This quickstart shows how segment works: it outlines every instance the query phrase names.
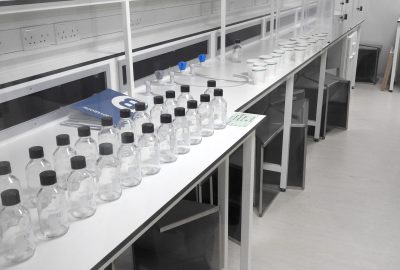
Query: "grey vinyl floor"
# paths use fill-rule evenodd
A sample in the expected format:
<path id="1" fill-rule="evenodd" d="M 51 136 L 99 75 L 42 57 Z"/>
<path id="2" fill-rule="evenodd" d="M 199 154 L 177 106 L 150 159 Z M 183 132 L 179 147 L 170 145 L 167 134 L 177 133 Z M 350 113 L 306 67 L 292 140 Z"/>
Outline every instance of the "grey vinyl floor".
<path id="1" fill-rule="evenodd" d="M 379 86 L 364 85 L 360 84 L 352 91 L 349 129 L 345 131 L 338 130 L 330 132 L 325 140 L 318 143 L 309 142 L 307 161 L 306 189 L 302 191 L 290 190 L 279 195 L 262 219 L 254 215 L 252 270 L 400 270 L 400 90 L 393 93 L 379 91 Z M 239 269 L 239 247 L 235 244 L 230 242 L 229 253 L 229 270 Z"/>

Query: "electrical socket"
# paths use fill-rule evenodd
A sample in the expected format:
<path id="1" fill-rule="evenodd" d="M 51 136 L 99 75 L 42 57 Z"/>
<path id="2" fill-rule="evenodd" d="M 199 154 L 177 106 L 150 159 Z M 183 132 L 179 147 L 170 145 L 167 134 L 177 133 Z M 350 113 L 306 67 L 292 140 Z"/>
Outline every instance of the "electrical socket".
<path id="1" fill-rule="evenodd" d="M 142 18 L 139 14 L 135 13 L 131 18 L 131 25 L 133 28 L 137 28 L 141 26 L 140 25 L 142 24 Z"/>
<path id="2" fill-rule="evenodd" d="M 23 46 L 24 50 L 30 50 L 47 47 L 52 45 L 55 43 L 54 34 L 54 30 L 53 25 L 41 25 L 43 26 L 38 26 L 34 27 L 26 28 L 21 29 Z"/>
<path id="3" fill-rule="evenodd" d="M 73 22 L 67 22 L 65 23 L 61 23 L 55 24 L 55 32 L 56 40 L 57 44 L 59 44 L 71 42 L 80 40 L 80 37 L 79 28 L 77 24 Z"/>

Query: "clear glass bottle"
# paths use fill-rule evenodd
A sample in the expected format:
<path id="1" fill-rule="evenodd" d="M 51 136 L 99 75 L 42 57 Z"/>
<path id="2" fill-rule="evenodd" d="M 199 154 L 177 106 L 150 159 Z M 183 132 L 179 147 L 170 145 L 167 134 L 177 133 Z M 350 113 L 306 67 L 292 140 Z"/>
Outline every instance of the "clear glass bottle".
<path id="1" fill-rule="evenodd" d="M 175 132 L 174 128 L 172 124 L 172 116 L 169 114 L 162 114 L 160 117 L 161 126 L 158 130 L 157 135 L 159 143 L 160 151 L 160 161 L 163 163 L 169 163 L 173 162 L 177 160 L 177 156 L 175 151 L 176 145 L 176 139 Z"/>
<path id="2" fill-rule="evenodd" d="M 207 88 L 205 92 L 204 93 L 204 94 L 208 94 L 208 95 L 212 96 L 214 92 L 214 90 L 216 87 L 216 81 L 214 80 L 208 80 L 207 83 Z"/>
<path id="3" fill-rule="evenodd" d="M 70 159 L 70 164 L 72 171 L 69 176 L 67 180 L 67 184 L 68 189 L 67 196 L 69 204 L 69 211 L 72 216 L 76 218 L 81 219 L 87 218 L 93 215 L 96 211 L 96 185 L 93 174 L 89 172 L 86 168 L 86 160 L 84 156 L 75 156 Z"/>
<path id="4" fill-rule="evenodd" d="M 11 165 L 9 161 L 0 161 L 0 193 L 6 190 L 10 189 L 14 189 L 18 190 L 19 193 L 22 198 L 22 191 L 21 184 L 18 178 L 17 178 L 13 175 L 12 174 Z M 3 207 L 1 204 L 0 207 L 0 211 L 1 211 Z"/>
<path id="5" fill-rule="evenodd" d="M 181 107 L 177 107 L 176 109 L 175 107 L 175 119 L 173 123 L 174 128 L 176 136 L 176 153 L 179 154 L 185 154 L 189 152 L 190 150 L 190 135 L 188 123 L 185 114 L 185 108 Z"/>
<path id="6" fill-rule="evenodd" d="M 120 119 L 117 125 L 117 127 L 119 134 L 121 134 L 125 132 L 133 132 L 134 126 L 133 121 L 131 117 L 131 110 L 129 109 L 121 109 L 120 112 Z"/>
<path id="7" fill-rule="evenodd" d="M 117 155 L 120 162 L 120 179 L 122 187 L 133 187 L 138 185 L 142 182 L 140 159 L 140 148 L 137 148 L 134 144 L 134 134 L 131 132 L 126 132 L 121 134 L 121 142 L 122 142 Z"/>
<path id="8" fill-rule="evenodd" d="M 119 145 L 119 141 L 118 134 L 117 130 L 114 128 L 113 123 L 113 118 L 109 116 L 108 116 L 101 118 L 101 123 L 102 127 L 98 134 L 98 142 L 99 144 L 106 143 L 110 143 L 112 144 L 114 149 L 118 149 Z"/>
<path id="9" fill-rule="evenodd" d="M 91 131 L 89 126 L 80 126 L 82 127 L 78 127 L 78 134 L 79 138 L 76 142 L 74 146 L 78 155 L 81 155 L 85 157 L 86 161 L 86 167 L 88 171 L 94 175 L 95 175 L 96 169 L 96 162 L 98 158 L 98 149 L 96 141 L 91 137 Z"/>
<path id="10" fill-rule="evenodd" d="M 68 214 L 68 205 L 65 191 L 61 189 L 57 182 L 56 172 L 51 170 L 40 172 L 40 179 L 41 187 L 37 195 L 37 208 L 39 220 L 40 230 L 47 239 L 59 237 L 67 233 L 69 229 Z"/>
<path id="11" fill-rule="evenodd" d="M 158 140 L 154 133 L 154 125 L 151 123 L 144 123 L 142 127 L 143 136 L 139 140 L 139 145 L 141 152 L 141 169 L 142 175 L 146 176 L 151 175 L 157 174 L 161 169 L 160 164 L 160 152 L 159 147 Z"/>
<path id="12" fill-rule="evenodd" d="M 232 62 L 237 63 L 241 63 L 242 61 L 242 50 L 241 41 L 239 40 L 235 40 L 235 44 L 233 46 L 232 58 Z"/>
<path id="13" fill-rule="evenodd" d="M 21 205 L 20 194 L 17 189 L 7 189 L 1 193 L 1 201 L 4 208 L 0 212 L 0 229 L 1 235 L 0 242 L 1 252 L 5 259 L 13 263 L 18 263 L 28 259 L 34 255 L 36 247 L 32 226 L 31 218 L 28 210 Z"/>
<path id="14" fill-rule="evenodd" d="M 177 106 L 175 99 L 175 91 L 171 90 L 167 90 L 169 91 L 166 91 L 166 99 L 163 107 L 163 111 L 168 114 L 171 114 L 174 119 L 174 111 Z"/>
<path id="15" fill-rule="evenodd" d="M 193 98 L 191 94 L 190 93 L 190 86 L 188 85 L 182 85 L 181 88 L 181 93 L 179 97 L 177 99 L 177 107 L 182 107 L 186 109 L 187 107 L 187 103 L 189 100 L 193 100 Z"/>
<path id="16" fill-rule="evenodd" d="M 223 129 L 226 127 L 227 121 L 227 103 L 223 97 L 223 90 L 221 89 L 215 89 L 214 92 L 214 98 L 211 103 L 212 108 L 213 106 L 214 118 L 214 129 Z"/>
<path id="17" fill-rule="evenodd" d="M 208 137 L 213 135 L 214 133 L 214 117 L 213 108 L 210 104 L 210 95 L 206 94 L 202 94 L 201 96 L 200 94 L 200 100 L 201 102 L 198 107 L 198 112 L 200 116 L 201 126 L 201 135 L 204 137 Z"/>
<path id="18" fill-rule="evenodd" d="M 68 134 L 61 134 L 56 136 L 57 147 L 53 154 L 54 168 L 57 174 L 58 184 L 62 189 L 67 190 L 67 179 L 71 171 L 70 165 L 70 161 L 71 157 L 75 156 L 76 152 L 70 145 L 70 138 Z"/>
<path id="19" fill-rule="evenodd" d="M 190 143 L 191 145 L 195 145 L 200 144 L 202 140 L 201 131 L 201 123 L 200 116 L 197 111 L 198 105 L 196 100 L 189 100 L 187 103 L 187 107 L 188 109 L 186 114 L 186 118 L 189 126 L 190 138 Z"/>
<path id="20" fill-rule="evenodd" d="M 103 143 L 99 145 L 99 150 L 100 156 L 97 162 L 96 178 L 97 190 L 97 195 L 101 201 L 113 201 L 119 199 L 122 193 L 119 174 L 120 174 L 120 165 L 118 160 L 113 154 L 113 145 L 110 143 Z"/>
<path id="21" fill-rule="evenodd" d="M 148 123 L 151 122 L 151 119 L 149 115 L 147 114 L 146 109 L 146 104 L 143 102 L 139 102 L 135 104 L 135 109 L 136 111 L 134 115 L 134 134 L 136 138 L 137 139 L 141 137 L 142 135 L 142 126 L 144 123 Z"/>
<path id="22" fill-rule="evenodd" d="M 154 105 L 150 112 L 152 123 L 154 124 L 154 128 L 157 129 L 159 128 L 160 124 L 160 118 L 161 114 L 165 113 L 163 104 L 164 102 L 164 97 L 162 96 L 155 96 L 153 100 L 154 101 Z"/>
<path id="23" fill-rule="evenodd" d="M 44 154 L 43 147 L 39 146 L 35 146 L 30 148 L 29 149 L 29 154 L 30 160 L 26 166 L 25 170 L 25 174 L 27 182 L 27 189 L 25 194 L 27 198 L 26 202 L 26 206 L 31 208 L 36 207 L 36 197 L 39 190 L 41 186 L 40 183 L 40 173 L 44 171 L 53 169 L 51 163 L 44 158 Z"/>

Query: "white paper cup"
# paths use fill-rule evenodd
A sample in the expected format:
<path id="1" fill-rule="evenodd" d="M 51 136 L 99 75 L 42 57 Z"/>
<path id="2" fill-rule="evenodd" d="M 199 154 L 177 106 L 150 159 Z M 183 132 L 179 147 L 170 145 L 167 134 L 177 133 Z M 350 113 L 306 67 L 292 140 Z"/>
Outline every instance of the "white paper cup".
<path id="1" fill-rule="evenodd" d="M 267 80 L 269 77 L 273 77 L 276 76 L 277 71 L 277 67 L 278 65 L 276 61 L 277 60 L 268 60 L 266 61 L 267 65 Z"/>
<path id="2" fill-rule="evenodd" d="M 285 65 L 286 63 L 290 63 L 294 58 L 294 49 L 292 48 L 283 48 L 283 50 L 285 51 L 284 60 Z"/>
<path id="3" fill-rule="evenodd" d="M 247 59 L 246 62 L 248 69 L 247 67 L 247 71 L 250 78 L 252 73 L 252 68 L 255 63 L 259 62 L 259 60 L 257 59 Z"/>
<path id="4" fill-rule="evenodd" d="M 259 58 L 263 61 L 269 60 L 273 59 L 272 55 L 268 54 L 269 55 L 260 55 L 260 57 Z"/>
<path id="5" fill-rule="evenodd" d="M 294 50 L 295 57 L 295 61 L 296 63 L 300 63 L 304 61 L 305 57 L 306 49 L 303 47 L 296 47 Z"/>
<path id="6" fill-rule="evenodd" d="M 252 70 L 252 74 L 253 82 L 255 85 L 263 84 L 265 82 L 266 68 L 267 67 L 261 66 L 253 66 Z"/>

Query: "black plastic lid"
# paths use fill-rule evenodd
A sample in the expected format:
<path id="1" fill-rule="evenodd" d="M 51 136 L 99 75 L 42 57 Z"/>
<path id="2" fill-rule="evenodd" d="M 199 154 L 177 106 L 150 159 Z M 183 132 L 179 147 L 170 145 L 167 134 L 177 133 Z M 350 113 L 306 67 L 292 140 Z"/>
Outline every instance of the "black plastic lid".
<path id="1" fill-rule="evenodd" d="M 8 189 L 1 192 L 1 201 L 3 206 L 12 206 L 16 205 L 20 203 L 20 195 L 18 190 L 16 189 Z"/>
<path id="2" fill-rule="evenodd" d="M 167 124 L 168 123 L 172 123 L 172 118 L 171 114 L 161 114 L 160 118 L 160 122 L 163 123 Z"/>
<path id="3" fill-rule="evenodd" d="M 208 94 L 201 94 L 200 97 L 200 101 L 203 102 L 210 102 L 210 95 Z"/>
<path id="4" fill-rule="evenodd" d="M 121 109 L 120 112 L 120 117 L 123 118 L 130 118 L 131 116 L 131 110 L 126 108 L 127 109 Z"/>
<path id="5" fill-rule="evenodd" d="M 60 134 L 56 136 L 56 140 L 57 146 L 65 146 L 70 145 L 70 138 L 68 134 Z"/>
<path id="6" fill-rule="evenodd" d="M 134 142 L 134 134 L 131 132 L 125 132 L 121 134 L 121 142 L 124 144 L 130 144 Z"/>
<path id="7" fill-rule="evenodd" d="M 142 133 L 146 134 L 151 133 L 155 132 L 154 131 L 154 127 L 153 123 L 145 123 L 143 124 L 142 125 Z"/>
<path id="8" fill-rule="evenodd" d="M 218 89 L 214 89 L 214 96 L 221 96 L 222 98 L 223 94 L 223 89 L 217 88 Z"/>
<path id="9" fill-rule="evenodd" d="M 104 116 L 106 117 L 102 117 L 101 120 L 101 125 L 104 126 L 112 126 L 113 124 L 113 118 L 110 116 Z"/>
<path id="10" fill-rule="evenodd" d="M 9 161 L 0 161 L 0 175 L 6 175 L 11 173 L 11 166 Z"/>
<path id="11" fill-rule="evenodd" d="M 70 159 L 71 167 L 72 169 L 76 170 L 86 168 L 86 160 L 84 156 L 75 156 Z"/>
<path id="12" fill-rule="evenodd" d="M 164 103 L 164 99 L 163 96 L 154 96 L 153 100 L 154 102 L 154 104 L 162 104 Z"/>
<path id="13" fill-rule="evenodd" d="M 89 126 L 80 126 L 82 127 L 78 127 L 78 136 L 81 137 L 87 137 L 91 135 L 91 131 Z"/>
<path id="14" fill-rule="evenodd" d="M 198 105 L 197 101 L 195 100 L 191 100 L 187 101 L 187 108 L 190 109 L 197 109 Z"/>
<path id="15" fill-rule="evenodd" d="M 241 40 L 240 39 L 236 39 L 235 42 L 235 44 L 240 44 L 241 42 Z"/>
<path id="16" fill-rule="evenodd" d="M 181 92 L 184 93 L 189 93 L 190 91 L 190 86 L 188 85 L 182 85 L 181 88 Z"/>
<path id="17" fill-rule="evenodd" d="M 42 146 L 34 146 L 29 148 L 29 157 L 32 159 L 37 159 L 42 158 L 44 157 L 44 153 L 43 148 Z"/>
<path id="18" fill-rule="evenodd" d="M 144 102 L 139 102 L 135 104 L 135 110 L 138 111 L 144 111 L 146 110 L 146 106 Z"/>
<path id="19" fill-rule="evenodd" d="M 175 98 L 175 91 L 171 90 L 167 90 L 169 91 L 166 91 L 166 98 Z"/>
<path id="20" fill-rule="evenodd" d="M 181 107 L 176 107 L 174 110 L 175 117 L 176 116 L 185 116 L 185 108 Z"/>
<path id="21" fill-rule="evenodd" d="M 214 80 L 208 80 L 207 83 L 207 87 L 216 87 L 216 81 Z"/>
<path id="22" fill-rule="evenodd" d="M 113 153 L 113 145 L 110 143 L 101 143 L 99 146 L 99 154 L 102 155 L 112 155 Z"/>
<path id="23" fill-rule="evenodd" d="M 41 172 L 39 175 L 40 178 L 40 182 L 42 186 L 47 186 L 54 185 L 56 182 L 57 184 L 57 179 L 56 172 L 52 170 L 48 170 Z"/>

